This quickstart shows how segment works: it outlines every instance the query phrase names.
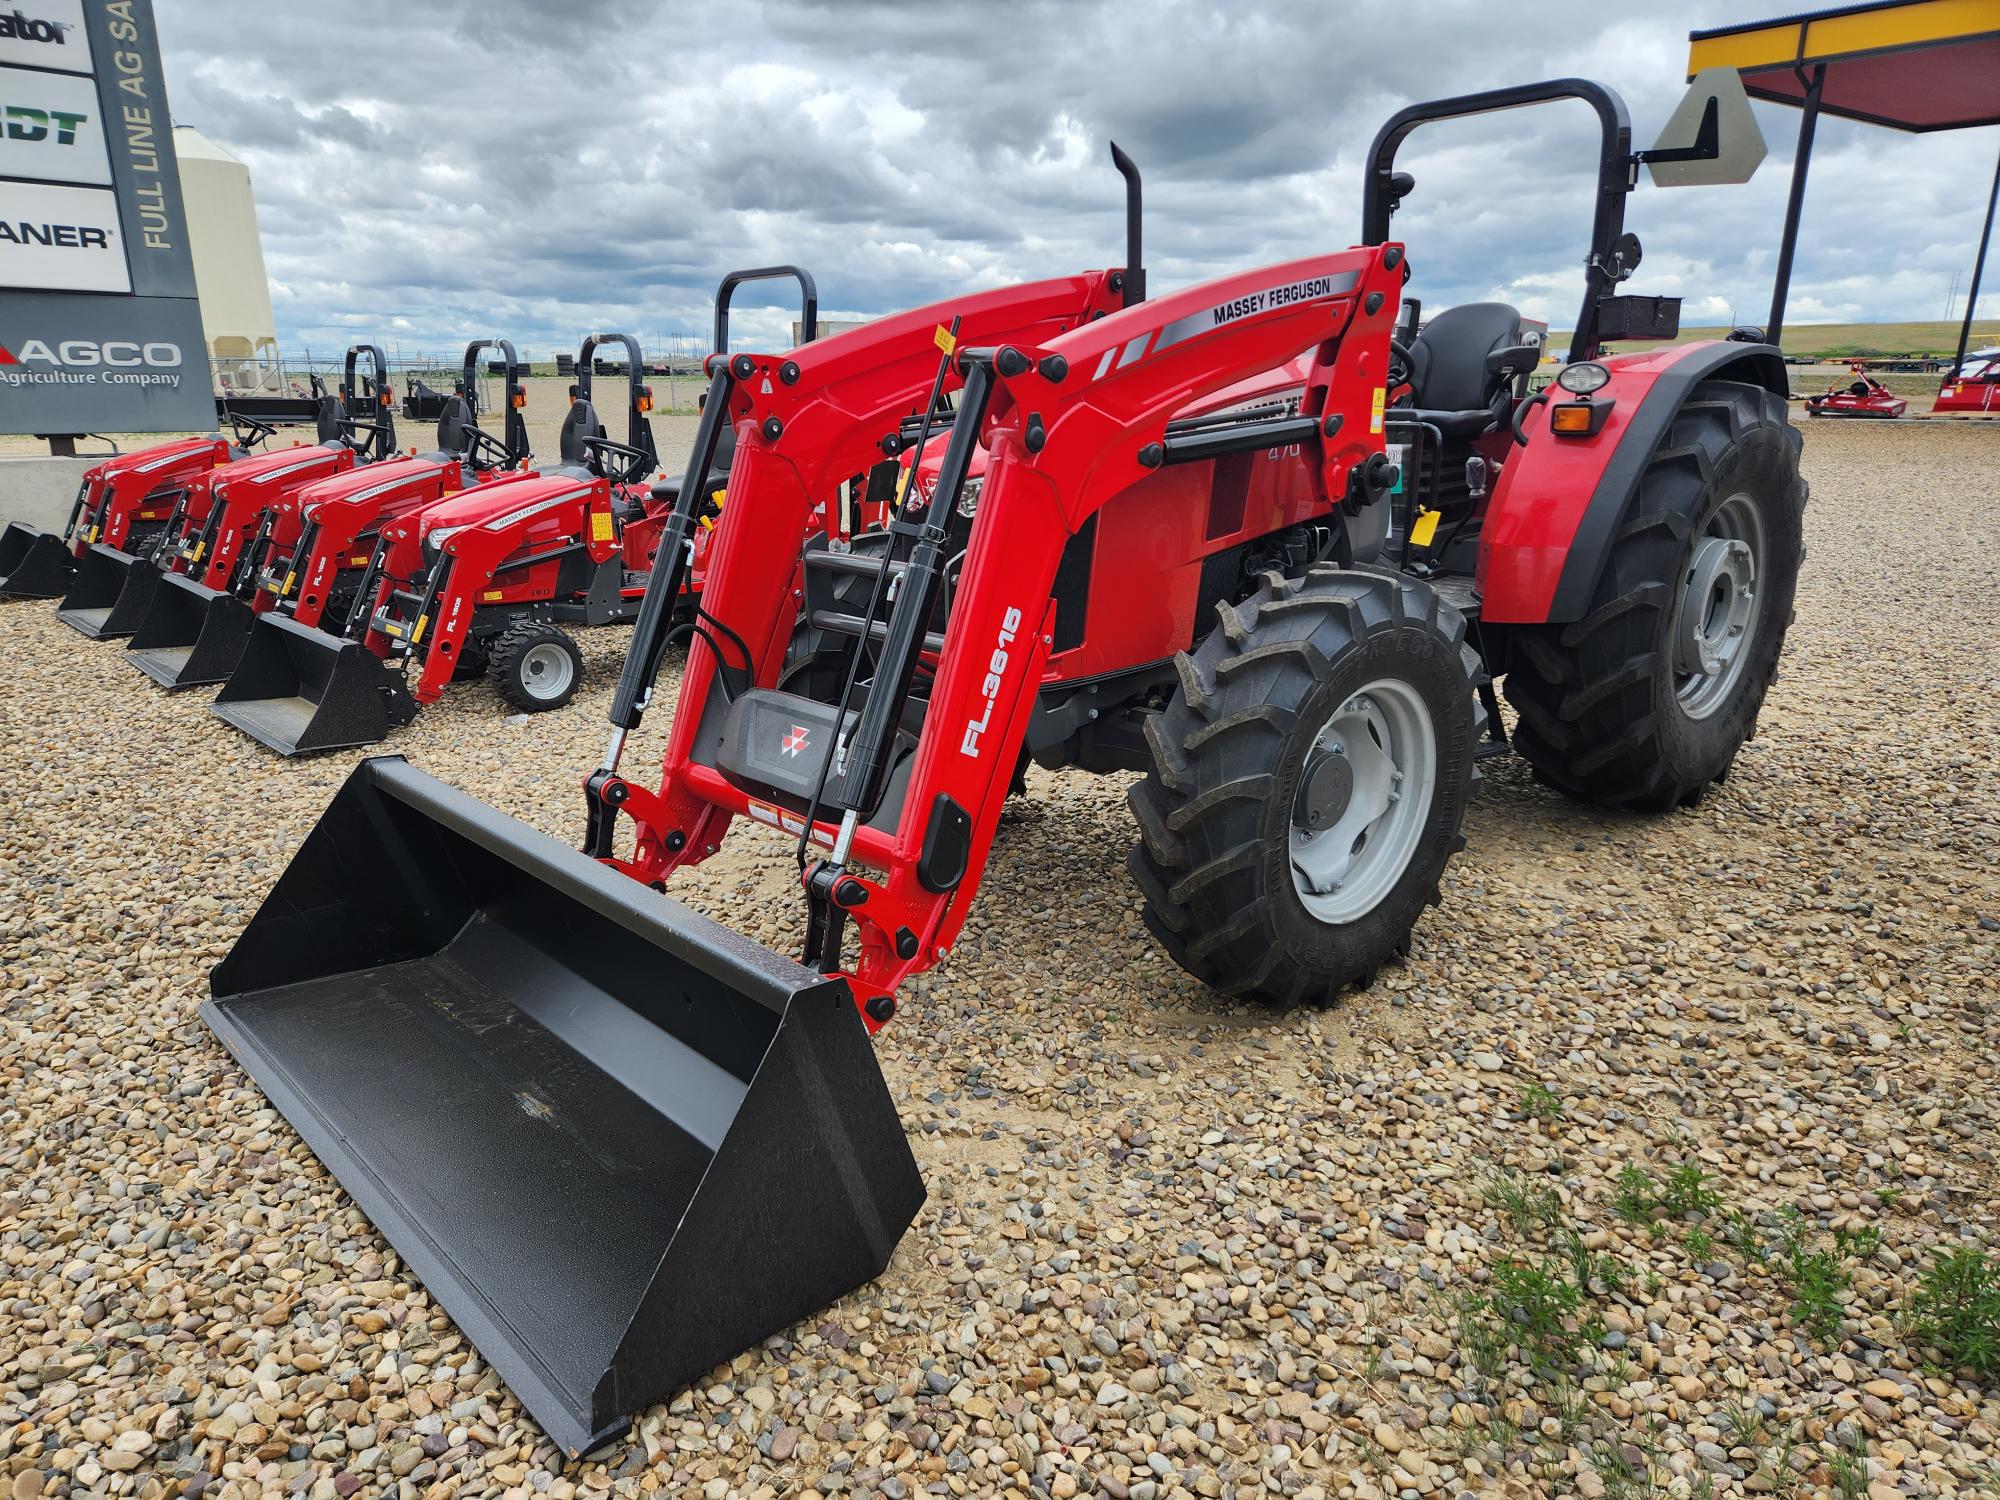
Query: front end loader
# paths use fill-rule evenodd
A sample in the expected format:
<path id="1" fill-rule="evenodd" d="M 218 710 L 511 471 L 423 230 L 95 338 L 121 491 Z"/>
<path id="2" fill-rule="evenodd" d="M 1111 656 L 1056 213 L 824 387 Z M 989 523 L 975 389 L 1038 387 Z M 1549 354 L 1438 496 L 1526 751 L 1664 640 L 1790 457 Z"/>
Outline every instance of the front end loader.
<path id="1" fill-rule="evenodd" d="M 182 571 L 188 563 L 182 551 L 208 521 L 217 462 L 194 468 L 167 493 L 147 496 L 149 535 L 128 535 L 123 547 L 104 539 L 80 546 L 74 578 L 57 609 L 58 619 L 92 639 L 116 639 L 130 636 L 145 618 L 164 574 Z M 348 349 L 340 392 L 323 395 L 317 401 L 318 448 L 348 450 L 351 461 L 385 456 L 394 450 L 393 420 L 383 404 L 388 394 L 386 367 L 379 349 L 366 345 Z M 237 456 L 235 462 L 282 463 L 295 449 Z M 371 362 L 367 371 L 359 367 L 363 356 Z"/>
<path id="2" fill-rule="evenodd" d="M 1370 150 L 1362 243 L 1145 300 L 1136 242 L 1127 269 L 921 308 L 781 356 L 721 355 L 613 701 L 607 752 L 587 779 L 583 850 L 573 853 L 391 759 L 362 762 L 214 977 L 204 1015 L 559 1445 L 583 1452 L 641 1407 L 881 1270 L 923 1195 L 864 1039 L 893 1016 L 901 983 L 945 959 L 964 924 L 1022 763 L 1137 772 L 1131 865 L 1148 927 L 1191 975 L 1247 999 L 1322 1004 L 1403 957 L 1457 850 L 1478 756 L 1500 747 L 1495 679 L 1520 707 L 1516 745 L 1554 783 L 1603 803 L 1671 808 L 1726 772 L 1760 704 L 1788 617 L 1803 494 L 1774 349 L 1729 343 L 1598 361 L 1598 339 L 1665 327 L 1658 301 L 1614 295 L 1639 258 L 1622 205 L 1647 160 L 1700 161 L 1714 140 L 1634 154 L 1622 103 L 1599 85 L 1566 79 L 1403 110 Z M 1424 121 L 1581 99 L 1602 125 L 1599 195 L 1569 384 L 1530 396 L 1524 374 L 1538 354 L 1510 308 L 1478 303 L 1421 320 L 1388 216 L 1415 184 L 1393 168 L 1399 142 Z M 739 817 L 781 832 L 797 858 L 807 937 L 796 959 L 765 950 L 655 893 L 681 868 L 714 856 Z M 738 440 L 659 780 L 620 769 L 671 637 L 689 533 L 725 425 Z M 842 479 L 915 454 L 890 523 L 837 550 L 811 524 Z"/>
<path id="3" fill-rule="evenodd" d="M 447 398 L 438 421 L 436 450 L 424 456 L 374 456 L 375 442 L 364 454 L 374 460 L 354 468 L 352 449 L 342 446 L 295 450 L 296 460 L 251 478 L 228 470 L 212 481 L 218 491 L 204 524 L 180 549 L 186 570 L 161 577 L 146 614 L 126 645 L 131 663 L 170 691 L 224 682 L 236 670 L 258 617 L 278 607 L 288 578 L 296 584 L 293 556 L 305 537 L 309 509 L 343 521 L 409 510 L 421 496 L 436 497 L 508 472 L 527 457 L 525 423 L 515 403 L 523 367 L 505 341 L 478 340 L 467 347 L 461 391 Z M 502 347 L 509 367 L 506 440 L 495 438 L 476 425 L 477 357 L 488 347 Z M 337 596 L 341 581 L 336 570 L 328 587 Z M 326 533 L 325 525 L 315 527 L 315 540 Z"/>
<path id="4" fill-rule="evenodd" d="M 594 334 L 583 340 L 556 467 L 536 475 L 508 475 L 504 489 L 481 487 L 401 510 L 381 524 L 374 548 L 351 586 L 357 603 L 340 621 L 274 612 L 261 621 L 213 707 L 218 716 L 283 755 L 379 742 L 456 681 L 484 673 L 504 700 L 521 712 L 546 712 L 566 704 L 582 683 L 582 654 L 565 626 L 599 626 L 631 619 L 645 590 L 666 514 L 675 502 L 679 478 L 653 482 L 660 461 L 650 423 L 651 397 L 637 340 L 628 334 Z M 627 379 L 627 423 L 624 441 L 609 438 L 590 398 L 599 349 L 622 347 Z M 779 274 L 800 279 L 807 330 L 815 326 L 817 298 L 810 276 L 790 267 L 739 274 L 738 281 Z M 725 330 L 732 282 L 718 298 L 718 324 Z"/>

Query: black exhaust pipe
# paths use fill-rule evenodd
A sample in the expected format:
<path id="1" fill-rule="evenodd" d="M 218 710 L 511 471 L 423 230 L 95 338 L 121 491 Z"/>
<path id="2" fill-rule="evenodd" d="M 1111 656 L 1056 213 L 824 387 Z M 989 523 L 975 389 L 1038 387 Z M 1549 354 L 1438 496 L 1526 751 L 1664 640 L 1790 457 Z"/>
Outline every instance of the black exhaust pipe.
<path id="1" fill-rule="evenodd" d="M 280 612 L 254 617 L 233 668 L 211 711 L 266 747 L 286 756 L 378 743 L 414 718 L 417 707 L 400 676 L 358 642 L 305 625 Z"/>
<path id="2" fill-rule="evenodd" d="M 249 605 L 227 592 L 215 590 L 183 575 L 163 575 L 148 611 L 127 642 L 128 661 L 169 691 L 223 682 L 232 674 L 241 656 L 255 617 Z"/>
<path id="3" fill-rule="evenodd" d="M 18 523 L 9 523 L 0 533 L 0 598 L 61 598 L 71 587 L 75 574 L 75 559 L 59 535 Z"/>
<path id="4" fill-rule="evenodd" d="M 577 1456 L 618 1436 L 629 1415 L 880 1274 L 925 1197 L 915 1161 L 849 991 L 408 766 L 399 758 L 372 758 L 355 769 L 232 951 L 214 970 L 204 1018 L 559 1446 Z"/>
<path id="5" fill-rule="evenodd" d="M 58 609 L 56 617 L 93 640 L 128 637 L 144 619 L 164 572 L 152 559 L 97 543 L 89 545 L 77 563 L 74 580 Z"/>

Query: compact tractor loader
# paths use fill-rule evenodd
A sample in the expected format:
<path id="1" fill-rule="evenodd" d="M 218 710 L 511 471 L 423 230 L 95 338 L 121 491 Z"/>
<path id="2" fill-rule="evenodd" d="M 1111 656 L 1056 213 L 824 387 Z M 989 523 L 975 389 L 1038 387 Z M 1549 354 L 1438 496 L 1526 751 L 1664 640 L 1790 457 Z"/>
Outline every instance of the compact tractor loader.
<path id="1" fill-rule="evenodd" d="M 187 571 L 211 558 L 218 545 L 229 545 L 217 501 L 243 480 L 243 494 L 269 494 L 266 476 L 281 472 L 300 484 L 329 471 L 393 454 L 395 440 L 386 365 L 379 349 L 364 345 L 348 349 L 339 394 L 321 399 L 317 445 L 267 451 L 193 469 L 174 489 L 172 503 L 142 546 L 128 536 L 124 548 L 99 540 L 80 549 L 74 578 L 58 607 L 57 618 L 90 638 L 112 639 L 130 636 L 147 615 L 163 575 Z M 155 495 L 147 509 L 157 512 L 164 497 Z M 367 371 L 359 367 L 363 356 L 371 363 Z M 226 471 L 229 483 L 217 482 Z"/>
<path id="2" fill-rule="evenodd" d="M 607 1439 L 630 1413 L 881 1271 L 924 1194 L 867 1037 L 894 1014 L 902 981 L 944 959 L 965 921 L 1022 761 L 1137 773 L 1132 865 L 1146 921 L 1178 964 L 1222 990 L 1275 1003 L 1323 1002 L 1402 955 L 1454 852 L 1478 754 L 1500 744 L 1492 679 L 1520 706 L 1515 746 L 1549 779 L 1597 802 L 1671 807 L 1726 773 L 1769 683 L 1790 611 L 1803 495 L 1776 350 L 1731 342 L 1597 360 L 1600 337 L 1668 329 L 1671 306 L 1616 294 L 1640 254 L 1621 217 L 1641 164 L 1715 157 L 1712 115 L 1693 145 L 1634 154 L 1623 104 L 1601 85 L 1566 80 L 1413 106 L 1390 120 L 1366 157 L 1362 244 L 1146 299 L 1139 267 L 917 309 L 782 356 L 722 355 L 613 702 L 611 742 L 587 781 L 583 850 L 572 851 L 391 758 L 358 766 L 213 979 L 205 1017 L 558 1443 L 577 1452 Z M 1478 303 L 1419 321 L 1389 216 L 1414 187 L 1396 148 L 1422 122 L 1571 98 L 1595 110 L 1603 144 L 1584 302 L 1562 387 L 1525 393 L 1535 349 L 1509 307 Z M 807 940 L 795 961 L 655 893 L 680 868 L 713 856 L 738 817 L 782 829 L 798 855 Z M 652 696 L 704 476 L 727 424 L 738 442 L 659 780 L 627 775 L 621 757 Z M 900 506 L 870 546 L 781 548 L 844 475 L 917 456 Z"/>
<path id="3" fill-rule="evenodd" d="M 249 632 L 213 708 L 228 723 L 286 755 L 378 741 L 438 698 L 450 682 L 487 671 L 504 699 L 527 712 L 558 708 L 572 696 L 581 679 L 581 653 L 560 624 L 600 625 L 631 617 L 644 590 L 648 538 L 659 534 L 649 484 L 659 462 L 649 417 L 651 398 L 637 341 L 629 334 L 593 334 L 584 340 L 560 441 L 560 464 L 545 473 L 504 475 L 504 483 L 471 485 L 382 518 L 372 549 L 347 587 L 353 603 L 336 622 L 317 612 L 267 611 Z M 591 399 L 596 349 L 621 344 L 627 356 L 627 436 L 623 442 L 607 437 Z"/>
<path id="4" fill-rule="evenodd" d="M 217 404 L 232 433 L 180 438 L 108 458 L 85 471 L 65 528 L 59 535 L 17 522 L 0 529 L 0 598 L 62 598 L 74 585 L 79 561 L 96 545 L 120 557 L 140 554 L 167 522 L 182 491 L 191 480 L 222 464 L 246 457 L 278 431 L 278 422 L 317 421 L 322 440 L 338 436 L 340 415 L 337 399 L 323 394 L 281 404 L 291 409 L 275 421 L 245 407 L 269 408 L 280 403 L 265 399 L 221 398 Z"/>
<path id="5" fill-rule="evenodd" d="M 285 592 L 284 583 L 309 519 L 326 510 L 326 522 L 315 526 L 315 540 L 340 541 L 350 530 L 379 529 L 382 519 L 496 477 L 505 477 L 529 457 L 522 411 L 524 368 L 506 340 L 476 340 L 467 347 L 460 390 L 446 398 L 437 423 L 436 450 L 424 456 L 383 456 L 356 469 L 345 447 L 293 450 L 293 462 L 247 477 L 241 467 L 220 472 L 209 480 L 215 490 L 205 525 L 182 545 L 188 571 L 161 576 L 147 611 L 127 643 L 128 661 L 168 690 L 223 683 L 236 668 L 256 617 L 277 607 Z M 501 348 L 507 367 L 504 441 L 477 426 L 478 358 L 488 348 Z M 328 588 L 337 592 L 341 577 L 334 570 Z M 358 535 L 344 537 L 349 551 L 360 542 Z"/>

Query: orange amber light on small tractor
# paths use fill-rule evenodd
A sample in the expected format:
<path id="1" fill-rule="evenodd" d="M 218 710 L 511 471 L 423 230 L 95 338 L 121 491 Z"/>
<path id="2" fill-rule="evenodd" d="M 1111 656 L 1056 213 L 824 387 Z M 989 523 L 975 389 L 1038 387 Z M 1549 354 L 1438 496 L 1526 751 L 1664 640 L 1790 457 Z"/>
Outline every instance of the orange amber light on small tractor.
<path id="1" fill-rule="evenodd" d="M 650 413 L 653 408 L 653 396 L 649 387 L 642 387 L 637 398 L 637 409 L 642 413 Z"/>

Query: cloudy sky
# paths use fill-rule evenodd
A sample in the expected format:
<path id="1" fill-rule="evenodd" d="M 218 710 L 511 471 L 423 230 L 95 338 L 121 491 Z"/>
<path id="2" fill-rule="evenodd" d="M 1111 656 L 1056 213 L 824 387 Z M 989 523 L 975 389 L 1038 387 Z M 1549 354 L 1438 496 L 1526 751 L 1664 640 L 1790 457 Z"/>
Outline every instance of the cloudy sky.
<path id="1" fill-rule="evenodd" d="M 1608 81 L 1626 96 L 1639 144 L 1650 144 L 1680 94 L 1688 28 L 1785 11 L 1778 3 L 1336 5 L 825 0 L 658 5 L 637 0 L 344 0 L 336 6 L 156 0 L 174 114 L 239 154 L 252 170 L 280 337 L 288 348 L 342 346 L 364 332 L 413 352 L 493 333 L 546 358 L 594 327 L 638 331 L 648 345 L 708 328 L 713 285 L 729 268 L 791 260 L 816 274 L 826 317 L 865 317 L 971 289 L 1122 261 L 1120 189 L 1106 144 L 1117 139 L 1146 173 L 1147 259 L 1156 289 L 1351 242 L 1358 236 L 1360 162 L 1375 127 L 1404 102 L 1573 73 Z M 1589 217 L 1595 130 L 1582 104 L 1427 128 L 1403 149 L 1419 188 L 1397 221 L 1427 306 L 1498 296 L 1564 328 L 1573 321 Z M 2000 129 L 1922 138 L 1831 119 L 1822 121 L 1791 303 L 1791 320 L 1937 319 L 1972 258 Z M 1797 113 L 1757 106 L 1771 155 L 1747 187 L 1637 191 L 1627 217 L 1648 252 L 1631 290 L 1683 295 L 1686 323 L 1763 320 Z M 743 306 L 732 321 L 739 345 L 777 342 L 793 313 Z"/>

